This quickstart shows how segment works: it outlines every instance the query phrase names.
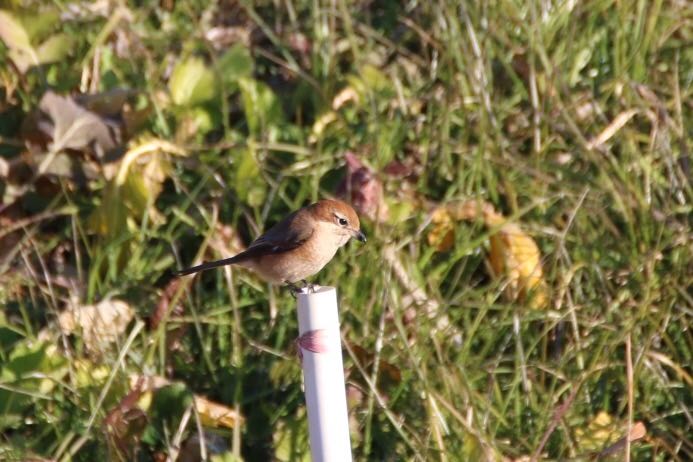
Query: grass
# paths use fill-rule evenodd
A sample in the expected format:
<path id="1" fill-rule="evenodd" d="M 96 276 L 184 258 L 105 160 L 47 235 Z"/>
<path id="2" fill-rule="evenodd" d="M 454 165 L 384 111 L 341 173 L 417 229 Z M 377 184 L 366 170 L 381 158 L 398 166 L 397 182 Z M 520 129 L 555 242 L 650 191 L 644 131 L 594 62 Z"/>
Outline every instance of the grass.
<path id="1" fill-rule="evenodd" d="M 359 205 L 369 244 L 346 246 L 315 281 L 338 286 L 355 460 L 692 460 L 692 293 L 690 144 L 693 67 L 691 12 L 682 1 L 405 2 L 180 2 L 2 2 L 0 30 L 0 458 L 62 460 L 199 460 L 201 450 L 211 460 L 306 460 L 309 456 L 300 364 L 295 356 L 296 318 L 292 296 L 232 267 L 209 272 L 195 279 L 172 279 L 169 272 L 197 260 L 226 257 L 292 210 L 321 197 L 335 195 L 350 171 L 351 198 Z M 493 245 L 508 222 L 532 237 L 540 252 L 545 303 L 533 307 L 531 295 L 517 296 L 517 278 L 494 270 Z M 496 224 L 455 216 L 455 207 L 469 200 L 488 203 L 508 221 Z M 101 323 L 73 317 L 74 309 L 113 313 L 118 307 L 130 314 Z M 223 407 L 230 417 L 223 422 L 195 404 L 201 396 Z M 86 131 L 65 132 L 77 120 Z M 49 88 L 66 99 L 45 99 Z M 158 386 L 137 379 L 158 376 Z M 442 225 L 434 211 L 447 210 Z M 507 234 L 510 249 L 519 235 Z M 366 170 L 353 172 L 359 159 Z"/>

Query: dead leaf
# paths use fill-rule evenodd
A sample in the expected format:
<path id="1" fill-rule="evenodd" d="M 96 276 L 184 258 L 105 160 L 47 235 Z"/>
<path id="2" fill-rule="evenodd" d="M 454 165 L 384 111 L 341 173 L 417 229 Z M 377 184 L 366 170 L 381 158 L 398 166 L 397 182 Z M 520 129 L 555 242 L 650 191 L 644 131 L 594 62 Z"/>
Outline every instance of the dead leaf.
<path id="1" fill-rule="evenodd" d="M 251 35 L 252 31 L 247 27 L 222 27 L 219 26 L 211 28 L 204 33 L 204 38 L 211 43 L 215 49 L 224 49 L 234 44 L 239 43 L 247 47 L 251 44 Z"/>
<path id="2" fill-rule="evenodd" d="M 399 384 L 401 381 L 401 371 L 397 366 L 382 359 L 380 359 L 378 365 L 378 371 L 379 371 L 377 383 L 381 386 L 387 381 L 391 384 Z M 375 355 L 364 348 L 350 341 L 350 348 L 351 350 L 357 358 L 362 367 L 368 370 L 372 369 L 375 357 Z"/>
<path id="3" fill-rule="evenodd" d="M 401 160 L 395 159 L 388 163 L 383 170 L 385 174 L 395 179 L 401 180 L 402 179 L 411 181 L 415 181 L 417 180 L 422 169 L 416 152 L 412 152 L 407 154 L 406 160 Z"/>
<path id="4" fill-rule="evenodd" d="M 436 248 L 437 251 L 442 252 L 446 252 L 452 248 L 455 242 L 454 227 L 451 215 L 450 214 L 446 207 L 439 207 L 433 211 L 431 218 L 432 228 L 427 235 L 427 240 L 429 245 Z"/>
<path id="5" fill-rule="evenodd" d="M 161 322 L 173 316 L 182 316 L 186 310 L 181 302 L 180 289 L 184 280 L 181 278 L 173 278 L 167 285 L 160 297 L 155 309 L 149 319 L 149 326 L 150 330 L 157 329 Z M 166 347 L 167 351 L 181 351 L 180 341 L 187 331 L 187 324 L 183 323 L 173 328 L 167 328 L 166 337 Z M 174 305 L 171 305 L 173 301 Z"/>
<path id="6" fill-rule="evenodd" d="M 332 105 L 332 109 L 336 111 L 348 102 L 353 101 L 358 103 L 359 99 L 359 94 L 352 86 L 348 86 L 343 89 L 333 98 Z"/>
<path id="7" fill-rule="evenodd" d="M 105 153 L 114 148 L 117 144 L 114 132 L 115 126 L 110 126 L 106 121 L 96 114 L 78 105 L 72 97 L 61 96 L 51 91 L 46 91 L 39 104 L 39 109 L 48 116 L 48 119 L 38 121 L 38 129 L 49 136 L 52 141 L 51 152 L 59 152 L 65 149 L 83 150 L 90 147 L 94 149 L 94 153 L 99 157 L 103 157 Z"/>
<path id="8" fill-rule="evenodd" d="M 587 145 L 587 149 L 593 149 L 601 147 L 605 143 L 616 134 L 619 130 L 625 126 L 627 122 L 639 112 L 636 108 L 630 110 L 624 111 L 617 115 L 611 123 L 606 127 L 595 137 L 588 141 Z"/>
<path id="9" fill-rule="evenodd" d="M 199 395 L 194 395 L 194 404 L 203 424 L 207 426 L 233 428 L 244 423 L 244 417 L 233 409 L 222 404 L 207 399 Z M 172 381 L 160 376 L 154 376 L 132 375 L 130 378 L 130 384 L 132 388 L 139 386 L 144 392 L 155 391 L 160 388 L 170 385 Z"/>
<path id="10" fill-rule="evenodd" d="M 173 298 L 180 288 L 182 282 L 182 278 L 173 278 L 167 285 L 160 297 L 155 310 L 149 318 L 149 329 L 156 329 L 160 324 L 169 314 L 170 311 L 172 315 L 178 316 L 182 315 L 184 311 L 184 307 L 180 304 L 176 304 L 171 309 L 170 304 Z"/>
<path id="11" fill-rule="evenodd" d="M 541 262 L 541 254 L 534 240 L 520 229 L 517 224 L 507 223 L 497 232 L 490 236 L 490 252 L 489 259 L 496 276 L 503 275 L 507 280 L 506 294 L 513 300 L 517 299 L 526 300 L 531 293 L 529 300 L 529 306 L 537 309 L 546 307 L 547 297 L 543 279 L 543 272 Z"/>
<path id="12" fill-rule="evenodd" d="M 43 175 L 70 179 L 73 183 L 79 186 L 84 186 L 88 180 L 93 180 L 99 177 L 100 170 L 95 163 L 62 152 L 53 154 L 45 153 L 34 154 L 31 158 L 32 163 L 39 166 L 43 166 L 41 173 Z"/>
<path id="13" fill-rule="evenodd" d="M 345 154 L 346 165 L 347 169 L 345 177 L 337 188 L 337 195 L 352 203 L 356 211 L 372 220 L 383 221 L 387 220 L 388 216 L 388 207 L 384 200 L 382 183 L 377 177 L 374 171 L 363 163 L 353 152 L 347 151 Z"/>
<path id="14" fill-rule="evenodd" d="M 0 157 L 0 178 L 5 179 L 9 176 L 10 168 L 10 166 L 8 162 L 2 157 Z"/>
<path id="15" fill-rule="evenodd" d="M 203 425 L 219 428 L 220 427 L 233 428 L 244 422 L 242 416 L 237 412 L 229 407 L 209 400 L 196 394 L 193 399 Z"/>
<path id="16" fill-rule="evenodd" d="M 141 398 L 144 393 L 144 379 L 141 379 L 126 396 L 121 399 L 119 403 L 108 412 L 103 422 L 103 428 L 109 437 L 109 441 L 122 456 L 127 458 L 129 454 L 127 450 L 135 447 L 139 440 L 140 435 L 145 427 L 147 421 L 147 417 L 145 413 L 138 405 Z"/>
<path id="17" fill-rule="evenodd" d="M 81 335 L 87 348 L 92 351 L 97 352 L 106 344 L 116 341 L 125 330 L 134 316 L 134 311 L 126 302 L 114 299 L 106 299 L 95 305 L 72 306 L 58 315 L 58 324 L 65 333 L 73 333 Z"/>
<path id="18" fill-rule="evenodd" d="M 462 220 L 472 220 L 481 219 L 487 227 L 494 230 L 489 238 L 490 244 L 489 261 L 495 277 L 502 277 L 507 281 L 506 294 L 511 300 L 527 300 L 530 307 L 536 309 L 545 308 L 548 303 L 548 293 L 543 274 L 540 251 L 535 241 L 516 223 L 509 222 L 488 203 L 472 200 L 452 203 L 438 208 L 432 213 L 431 222 L 435 225 L 427 236 L 429 244 L 441 252 L 449 250 L 454 243 L 454 222 Z"/>
<path id="19" fill-rule="evenodd" d="M 103 117 L 116 118 L 120 117 L 125 107 L 137 94 L 135 90 L 120 88 L 114 88 L 104 92 L 92 94 L 79 94 L 74 96 L 76 103 L 89 111 L 91 111 Z"/>

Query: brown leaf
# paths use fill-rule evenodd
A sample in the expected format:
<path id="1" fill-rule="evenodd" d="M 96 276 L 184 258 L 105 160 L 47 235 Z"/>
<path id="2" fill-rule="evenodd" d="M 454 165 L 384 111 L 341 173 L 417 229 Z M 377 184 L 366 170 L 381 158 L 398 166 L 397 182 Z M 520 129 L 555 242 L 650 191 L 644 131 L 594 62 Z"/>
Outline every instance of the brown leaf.
<path id="1" fill-rule="evenodd" d="M 383 173 L 395 179 L 405 179 L 411 181 L 416 181 L 420 174 L 422 167 L 420 163 L 416 152 L 412 152 L 407 154 L 406 160 L 393 160 L 387 164 L 383 170 Z"/>
<path id="2" fill-rule="evenodd" d="M 137 91 L 121 88 L 115 88 L 104 92 L 92 94 L 79 94 L 74 97 L 75 102 L 87 110 L 95 113 L 103 117 L 115 118 L 119 118 L 125 106 L 137 95 Z"/>
<path id="3" fill-rule="evenodd" d="M 153 330 L 157 329 L 162 321 L 173 316 L 182 316 L 185 312 L 184 306 L 181 302 L 180 289 L 184 281 L 182 278 L 173 278 L 167 285 L 160 297 L 155 309 L 149 319 L 149 328 Z M 187 353 L 182 351 L 180 342 L 187 330 L 187 323 L 182 323 L 174 328 L 167 328 L 166 337 L 166 347 L 167 351 L 176 351 L 187 355 Z M 166 357 L 170 360 L 174 357 L 170 355 Z M 174 303 L 173 307 L 170 305 Z"/>
<path id="4" fill-rule="evenodd" d="M 149 319 L 149 328 L 153 330 L 157 328 L 162 321 L 168 316 L 169 312 L 172 311 L 171 315 L 180 316 L 184 313 L 184 308 L 182 304 L 176 303 L 172 309 L 170 305 L 172 300 L 175 296 L 179 289 L 183 280 L 182 278 L 173 278 L 168 284 L 161 295 L 157 304 L 156 308 Z"/>
<path id="5" fill-rule="evenodd" d="M 129 448 L 133 448 L 139 440 L 139 437 L 147 421 L 147 417 L 143 410 L 138 407 L 138 402 L 145 392 L 144 388 L 145 382 L 142 377 L 129 393 L 124 397 L 120 401 L 117 405 L 108 412 L 103 422 L 103 428 L 109 437 L 109 441 L 117 450 L 121 455 L 127 458 Z"/>
<path id="6" fill-rule="evenodd" d="M 303 57 L 307 57 L 310 55 L 312 48 L 312 43 L 308 37 L 304 34 L 300 32 L 294 32 L 289 35 L 288 39 L 288 43 L 291 48 L 297 52 Z"/>
<path id="7" fill-rule="evenodd" d="M 364 215 L 372 220 L 385 221 L 388 217 L 388 208 L 383 197 L 383 186 L 373 170 L 368 167 L 351 151 L 346 151 L 345 156 L 347 170 L 346 175 L 338 187 L 337 191 L 337 195 L 349 201 L 360 214 Z"/>
<path id="8" fill-rule="evenodd" d="M 388 379 L 391 383 L 398 384 L 401 380 L 401 371 L 397 366 L 382 359 L 380 359 L 378 365 L 379 376 L 378 381 L 379 383 L 383 383 L 384 379 Z M 369 369 L 373 367 L 373 363 L 375 358 L 375 355 L 364 348 L 354 343 L 350 342 L 350 348 L 361 364 L 365 369 Z"/>

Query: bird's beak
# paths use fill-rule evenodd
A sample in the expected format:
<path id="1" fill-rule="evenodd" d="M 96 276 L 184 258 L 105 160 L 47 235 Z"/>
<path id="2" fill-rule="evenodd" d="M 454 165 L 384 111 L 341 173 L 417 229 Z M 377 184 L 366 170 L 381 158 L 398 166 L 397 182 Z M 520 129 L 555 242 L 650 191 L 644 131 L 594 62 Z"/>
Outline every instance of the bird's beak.
<path id="1" fill-rule="evenodd" d="M 367 240 L 365 234 L 360 230 L 354 230 L 353 233 L 353 237 L 354 237 L 361 242 L 366 243 Z"/>

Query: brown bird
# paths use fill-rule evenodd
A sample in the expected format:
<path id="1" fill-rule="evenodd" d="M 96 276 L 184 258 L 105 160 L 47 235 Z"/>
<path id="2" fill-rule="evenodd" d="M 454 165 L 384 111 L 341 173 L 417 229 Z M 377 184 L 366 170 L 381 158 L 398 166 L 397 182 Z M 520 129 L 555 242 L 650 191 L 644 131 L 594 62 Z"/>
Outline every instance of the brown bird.
<path id="1" fill-rule="evenodd" d="M 365 243 L 367 238 L 360 229 L 360 221 L 354 209 L 343 201 L 326 199 L 302 208 L 292 213 L 251 243 L 246 250 L 230 258 L 204 263 L 200 265 L 178 271 L 177 275 L 181 276 L 230 264 L 237 264 L 252 270 L 265 280 L 274 284 L 288 284 L 293 290 L 297 290 L 295 283 L 299 281 L 308 286 L 306 279 L 320 271 L 334 256 L 339 248 L 344 245 L 353 237 Z"/>

